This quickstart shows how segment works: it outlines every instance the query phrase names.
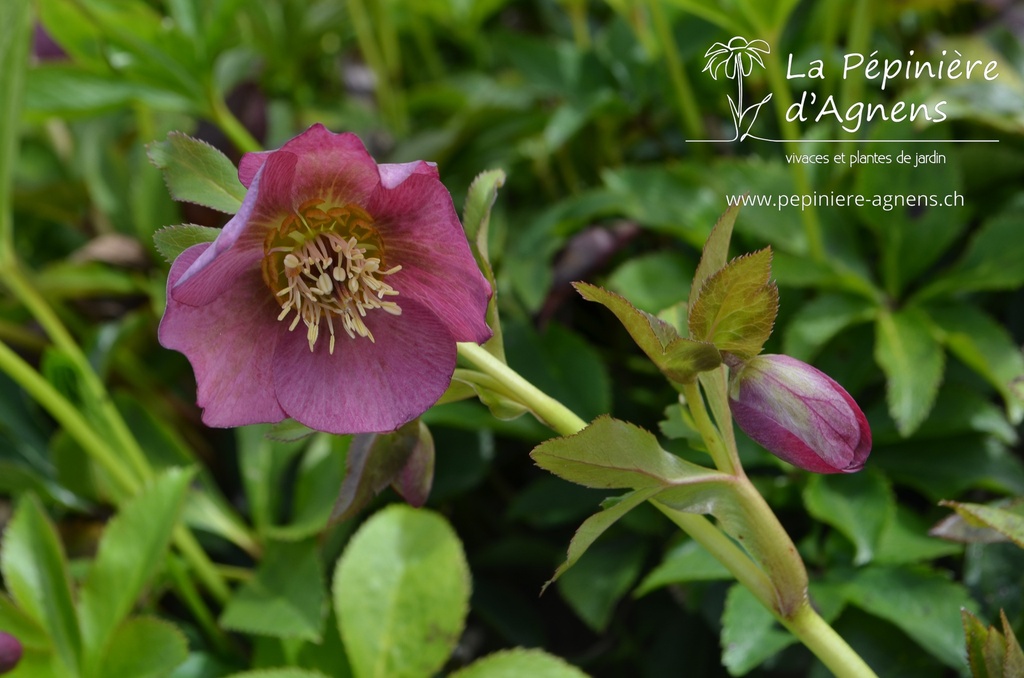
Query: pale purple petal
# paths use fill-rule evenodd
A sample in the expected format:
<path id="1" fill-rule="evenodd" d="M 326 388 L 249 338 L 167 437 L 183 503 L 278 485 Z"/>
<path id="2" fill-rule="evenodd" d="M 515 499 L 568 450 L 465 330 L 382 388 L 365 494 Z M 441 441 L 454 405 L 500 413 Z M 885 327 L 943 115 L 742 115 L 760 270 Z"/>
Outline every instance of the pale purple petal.
<path id="1" fill-rule="evenodd" d="M 438 178 L 437 164 L 420 160 L 408 163 L 392 164 L 382 164 L 378 166 L 382 186 L 386 189 L 393 189 L 404 181 L 410 176 L 414 174 L 422 174 Z"/>
<path id="2" fill-rule="evenodd" d="M 277 339 L 277 304 L 262 280 L 259 267 L 241 273 L 215 302 L 199 307 L 179 303 L 172 294 L 168 294 L 167 307 L 159 327 L 159 339 L 162 346 L 185 353 L 194 370 L 198 387 L 197 404 L 204 408 L 202 420 L 209 426 L 228 427 L 256 423 L 281 421 L 286 416 L 275 398 L 272 377 L 272 360 Z M 202 244 L 189 248 L 176 259 L 169 274 L 168 285 L 170 290 L 182 273 L 211 246 Z"/>
<path id="3" fill-rule="evenodd" d="M 491 294 L 490 286 L 477 267 L 448 192 L 437 179 L 421 174 L 413 174 L 393 190 L 379 189 L 366 205 L 385 244 L 386 266 L 401 265 L 402 271 L 388 277 L 388 281 L 401 295 L 396 299 L 401 306 L 403 298 L 415 299 L 426 306 L 444 322 L 456 340 L 481 343 L 489 338 L 491 333 L 485 322 L 487 304 Z"/>
<path id="4" fill-rule="evenodd" d="M 391 431 L 420 415 L 437 401 L 449 385 L 455 367 L 456 349 L 454 338 L 434 314 L 416 302 L 399 298 L 403 314 L 395 317 L 381 310 L 368 311 L 364 321 L 375 337 L 375 344 L 364 338 L 350 339 L 339 327 L 334 354 L 329 353 L 329 336 L 323 324 L 313 351 L 309 350 L 304 327 L 290 333 L 283 322 L 278 329 L 278 339 L 273 361 L 274 382 L 279 403 L 288 416 L 314 429 L 341 434 Z"/>
<path id="5" fill-rule="evenodd" d="M 259 152 L 250 152 L 243 155 L 240 161 L 238 171 L 238 177 L 240 181 L 246 188 L 250 188 L 253 181 L 256 175 L 271 154 L 277 151 L 261 151 Z"/>

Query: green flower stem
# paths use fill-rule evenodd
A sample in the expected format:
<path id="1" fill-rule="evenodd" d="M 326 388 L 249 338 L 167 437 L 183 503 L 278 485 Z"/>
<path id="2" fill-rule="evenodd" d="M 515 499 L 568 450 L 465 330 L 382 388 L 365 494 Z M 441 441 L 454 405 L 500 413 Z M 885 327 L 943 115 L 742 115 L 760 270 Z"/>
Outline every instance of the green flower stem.
<path id="1" fill-rule="evenodd" d="M 230 110 L 221 96 L 213 90 L 211 85 L 208 95 L 210 109 L 209 112 L 217 126 L 225 133 L 237 150 L 244 153 L 257 152 L 263 150 L 261 145 Z"/>
<path id="2" fill-rule="evenodd" d="M 211 594 L 223 605 L 231 597 L 231 591 L 222 576 L 187 526 L 181 523 L 175 527 L 173 535 L 173 542 L 185 558 L 195 575 L 204 585 Z"/>
<path id="3" fill-rule="evenodd" d="M 115 499 L 120 501 L 135 494 L 138 489 L 138 481 L 123 466 L 108 443 L 101 439 L 92 427 L 75 407 L 34 369 L 4 343 L 0 341 L 0 369 L 14 380 L 24 391 L 44 408 L 61 426 L 65 432 L 113 478 L 115 485 Z"/>
<path id="4" fill-rule="evenodd" d="M 587 423 L 559 402 L 542 392 L 503 362 L 499 360 L 479 345 L 471 343 L 458 343 L 458 353 L 482 372 L 504 385 L 506 391 L 512 395 L 522 404 L 530 409 L 543 423 L 562 435 L 572 435 L 586 427 Z"/>
<path id="5" fill-rule="evenodd" d="M 698 431 L 708 447 L 708 451 L 717 468 L 723 472 L 732 475 L 746 478 L 739 461 L 737 452 L 729 447 L 724 441 L 722 436 L 709 417 L 699 385 L 695 382 L 681 385 L 682 391 Z"/>
<path id="6" fill-rule="evenodd" d="M 763 498 L 745 476 L 737 474 L 736 490 L 741 510 L 745 511 L 747 522 L 756 525 L 753 529 L 765 554 L 761 568 L 728 536 L 703 516 L 675 510 L 653 501 L 654 505 L 717 559 L 745 586 L 750 589 L 772 614 L 840 678 L 877 678 L 870 668 L 826 622 L 811 607 L 806 595 L 807 587 L 806 570 L 791 540 Z M 460 356 L 486 375 L 505 385 L 506 390 L 561 436 L 573 435 L 586 427 L 586 423 L 561 403 L 539 390 L 507 365 L 476 344 L 460 343 L 457 348 Z M 712 435 L 707 445 L 726 445 L 711 423 L 697 389 L 695 398 L 687 397 L 689 403 L 699 402 L 705 421 L 703 425 Z"/>
<path id="7" fill-rule="evenodd" d="M 393 88 L 384 52 L 375 35 L 369 11 L 363 0 L 348 0 L 348 9 L 360 51 L 367 64 L 376 76 L 376 89 L 381 113 L 394 131 L 400 132 L 406 128 L 405 121 L 400 109 L 398 92 Z"/>
<path id="8" fill-rule="evenodd" d="M 703 136 L 703 125 L 694 94 L 687 76 L 672 33 L 671 26 L 664 13 L 663 0 L 650 0 L 648 4 L 652 23 L 663 51 L 685 131 L 690 138 L 697 139 Z"/>
<path id="9" fill-rule="evenodd" d="M 168 569 L 175 589 L 196 620 L 205 635 L 221 655 L 230 655 L 235 653 L 229 638 L 220 628 L 211 612 L 189 576 L 183 563 L 175 555 L 168 558 Z"/>

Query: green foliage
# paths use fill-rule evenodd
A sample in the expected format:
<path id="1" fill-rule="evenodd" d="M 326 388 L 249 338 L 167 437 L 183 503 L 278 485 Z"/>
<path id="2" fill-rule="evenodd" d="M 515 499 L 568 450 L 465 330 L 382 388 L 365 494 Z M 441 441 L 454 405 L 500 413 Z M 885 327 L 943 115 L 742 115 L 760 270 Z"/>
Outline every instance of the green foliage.
<path id="1" fill-rule="evenodd" d="M 366 522 L 354 536 L 338 564 L 332 587 L 340 631 L 356 677 L 361 678 L 372 676 L 415 677 L 433 674 L 445 661 L 459 640 L 467 610 L 470 589 L 469 572 L 460 542 L 446 521 L 437 514 L 393 506 L 377 513 Z"/>
<path id="2" fill-rule="evenodd" d="M 246 189 L 238 180 L 236 168 L 224 154 L 207 143 L 180 133 L 170 133 L 165 141 L 151 143 L 147 150 L 148 157 L 163 173 L 171 194 L 176 200 L 195 203 L 230 214 L 237 213 L 245 196 Z"/>

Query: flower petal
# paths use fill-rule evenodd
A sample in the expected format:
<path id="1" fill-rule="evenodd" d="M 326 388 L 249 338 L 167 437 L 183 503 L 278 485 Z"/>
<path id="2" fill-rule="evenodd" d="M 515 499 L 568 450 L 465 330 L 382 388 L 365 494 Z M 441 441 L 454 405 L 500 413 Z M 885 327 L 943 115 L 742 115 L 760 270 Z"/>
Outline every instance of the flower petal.
<path id="1" fill-rule="evenodd" d="M 329 341 L 324 327 L 313 351 L 309 350 L 305 332 L 300 327 L 289 333 L 286 323 L 280 323 L 273 365 L 274 383 L 278 401 L 288 416 L 314 429 L 341 434 L 391 431 L 420 415 L 438 400 L 450 383 L 456 360 L 456 345 L 447 327 L 429 310 L 411 299 L 401 303 L 402 314 L 396 317 L 380 310 L 368 311 L 364 321 L 375 337 L 375 343 L 363 338 L 350 339 L 339 327 L 334 354 L 329 354 Z"/>
<path id="2" fill-rule="evenodd" d="M 388 277 L 388 282 L 401 294 L 395 299 L 404 310 L 403 299 L 413 299 L 425 305 L 444 322 L 456 341 L 484 342 L 492 335 L 484 319 L 491 289 L 476 264 L 448 192 L 436 178 L 417 172 L 391 190 L 382 188 L 374 193 L 367 205 L 367 211 L 372 214 L 385 247 L 386 266 L 402 265 L 402 270 Z"/>
<path id="3" fill-rule="evenodd" d="M 277 305 L 264 283 L 258 268 L 241 273 L 213 303 L 199 307 L 179 303 L 170 292 L 167 298 L 167 307 L 159 327 L 159 341 L 164 347 L 184 353 L 194 369 L 197 383 L 197 404 L 204 408 L 202 419 L 208 426 L 225 427 L 280 421 L 286 417 L 273 392 L 272 361 L 277 334 L 276 326 Z M 172 265 L 168 281 L 169 292 L 181 275 L 212 245 L 200 244 L 185 250 Z"/>
<path id="4" fill-rule="evenodd" d="M 397 164 L 382 164 L 378 165 L 382 186 L 387 189 L 392 189 L 396 187 L 413 174 L 422 174 L 436 178 L 439 178 L 436 163 L 420 160 L 412 162 Z"/>

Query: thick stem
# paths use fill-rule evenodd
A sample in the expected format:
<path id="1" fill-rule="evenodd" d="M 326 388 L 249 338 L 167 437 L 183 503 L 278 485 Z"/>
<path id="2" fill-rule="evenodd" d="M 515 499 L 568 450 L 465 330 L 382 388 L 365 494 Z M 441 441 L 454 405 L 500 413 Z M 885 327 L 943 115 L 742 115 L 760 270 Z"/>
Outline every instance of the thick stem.
<path id="1" fill-rule="evenodd" d="M 735 451 L 728 448 L 718 430 L 710 419 L 698 383 L 682 384 L 682 391 L 698 431 L 708 447 L 708 451 L 717 468 L 725 473 L 738 476 L 744 474 Z"/>
<path id="2" fill-rule="evenodd" d="M 227 106 L 223 99 L 211 89 L 209 96 L 211 115 L 217 125 L 228 137 L 237 150 L 244 153 L 262 151 L 262 146 Z"/>
<path id="3" fill-rule="evenodd" d="M 868 665 L 824 619 L 807 603 L 788 619 L 779 618 L 779 621 L 822 661 L 825 666 L 838 678 L 877 678 L 876 674 Z"/>

